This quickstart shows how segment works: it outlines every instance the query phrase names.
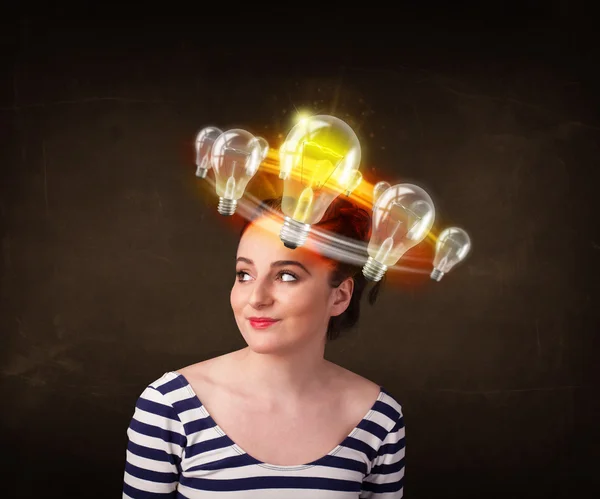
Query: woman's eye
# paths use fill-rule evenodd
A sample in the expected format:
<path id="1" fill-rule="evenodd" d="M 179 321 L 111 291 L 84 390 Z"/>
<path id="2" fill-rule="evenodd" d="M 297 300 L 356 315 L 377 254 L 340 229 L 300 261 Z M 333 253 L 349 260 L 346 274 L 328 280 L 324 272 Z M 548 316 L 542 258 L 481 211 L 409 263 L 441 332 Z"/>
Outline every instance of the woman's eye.
<path id="1" fill-rule="evenodd" d="M 296 275 L 290 272 L 285 271 L 278 274 L 281 276 L 281 280 L 284 282 L 292 282 L 297 280 L 297 279 Z M 287 276 L 287 278 L 284 278 L 284 276 Z"/>
<path id="2" fill-rule="evenodd" d="M 277 274 L 277 279 L 283 282 L 293 282 L 298 280 L 298 277 L 294 273 L 286 271 L 282 271 Z M 236 274 L 238 282 L 246 282 L 251 280 L 251 276 L 247 272 L 243 271 L 237 271 Z"/>
<path id="3" fill-rule="evenodd" d="M 237 271 L 236 274 L 238 281 L 243 282 L 247 280 L 243 278 L 245 277 L 243 276 L 248 276 L 248 274 L 246 272 L 242 271 Z"/>

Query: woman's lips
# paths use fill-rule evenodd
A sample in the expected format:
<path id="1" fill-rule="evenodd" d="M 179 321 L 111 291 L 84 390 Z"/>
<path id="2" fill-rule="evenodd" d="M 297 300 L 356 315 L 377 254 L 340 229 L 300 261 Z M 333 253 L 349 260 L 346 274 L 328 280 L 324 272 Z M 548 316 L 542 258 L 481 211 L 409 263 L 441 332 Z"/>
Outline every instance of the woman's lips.
<path id="1" fill-rule="evenodd" d="M 278 322 L 280 321 L 276 319 L 249 319 L 250 324 L 253 328 L 258 329 L 265 329 Z"/>

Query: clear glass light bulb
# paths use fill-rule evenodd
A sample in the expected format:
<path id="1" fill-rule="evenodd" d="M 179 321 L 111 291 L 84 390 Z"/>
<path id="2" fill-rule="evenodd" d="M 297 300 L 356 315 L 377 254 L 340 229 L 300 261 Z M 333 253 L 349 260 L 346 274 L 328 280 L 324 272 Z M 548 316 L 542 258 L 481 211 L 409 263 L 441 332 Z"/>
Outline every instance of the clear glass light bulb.
<path id="1" fill-rule="evenodd" d="M 369 257 L 362 270 L 364 276 L 371 281 L 379 281 L 390 266 L 395 265 L 402 255 L 425 238 L 433 225 L 435 217 L 435 208 L 432 199 L 424 189 L 415 185 L 406 183 L 392 186 L 385 190 L 378 198 L 373 207 L 372 224 L 372 233 L 367 250 Z"/>
<path id="2" fill-rule="evenodd" d="M 196 176 L 200 178 L 205 178 L 209 169 L 211 168 L 211 153 L 214 142 L 222 133 L 221 129 L 210 126 L 204 128 L 198 132 L 195 142 L 196 162 L 197 169 L 196 170 Z"/>
<path id="3" fill-rule="evenodd" d="M 327 115 L 317 115 L 302 119 L 292 128 L 280 149 L 280 178 L 284 179 L 282 208 L 285 218 L 280 237 L 286 247 L 295 248 L 303 245 L 308 235 L 311 225 L 319 222 L 332 201 L 341 193 L 348 195 L 356 188 L 363 178 L 358 169 L 361 158 L 361 150 L 358 138 L 350 126 L 338 118 Z"/>
<path id="4" fill-rule="evenodd" d="M 258 136 L 256 137 L 257 143 L 258 141 L 261 146 L 263 151 L 263 161 L 267 156 L 270 148 L 268 142 L 265 138 Z"/>
<path id="5" fill-rule="evenodd" d="M 251 177 L 255 174 L 258 169 L 260 165 L 264 160 L 268 154 L 269 150 L 269 145 L 266 139 L 262 137 L 255 137 L 255 141 L 258 145 L 260 149 L 253 149 L 253 155 L 246 168 L 246 174 Z"/>
<path id="6" fill-rule="evenodd" d="M 375 204 L 377 200 L 383 192 L 384 192 L 391 186 L 388 182 L 384 181 L 379 181 L 381 182 L 376 183 L 373 188 L 373 202 L 372 200 L 373 205 Z"/>
<path id="7" fill-rule="evenodd" d="M 466 231 L 457 227 L 450 227 L 442 231 L 437 239 L 435 256 L 433 262 L 433 269 L 430 278 L 436 281 L 440 281 L 444 275 L 450 271 L 454 266 L 465 259 L 471 248 L 471 243 L 470 238 Z"/>
<path id="8" fill-rule="evenodd" d="M 259 141 L 248 131 L 241 129 L 232 129 L 222 133 L 214 142 L 211 154 L 211 160 L 216 182 L 216 192 L 219 197 L 218 212 L 222 215 L 234 215 L 238 201 L 243 195 L 248 182 L 256 172 L 261 161 L 263 150 Z"/>

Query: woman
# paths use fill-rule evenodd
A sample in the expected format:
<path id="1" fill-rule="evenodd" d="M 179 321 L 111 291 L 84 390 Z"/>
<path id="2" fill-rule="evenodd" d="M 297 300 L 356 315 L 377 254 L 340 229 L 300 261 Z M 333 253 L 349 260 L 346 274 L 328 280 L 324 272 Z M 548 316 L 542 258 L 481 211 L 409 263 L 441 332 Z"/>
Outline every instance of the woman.
<path id="1" fill-rule="evenodd" d="M 166 374 L 146 388 L 138 400 L 129 429 L 123 498 L 288 498 L 292 499 L 399 498 L 403 497 L 404 455 L 404 427 L 401 406 L 384 388 L 323 358 L 326 344 L 358 321 L 361 295 L 367 283 L 358 266 L 322 256 L 312 235 L 302 247 L 290 250 L 280 241 L 281 214 L 280 199 L 264 202 L 243 228 L 237 252 L 236 275 L 230 298 L 237 325 L 248 347 Z M 370 224 L 370 215 L 343 198 L 336 199 L 317 228 L 356 240 L 368 241 Z M 374 303 L 379 286 L 371 289 L 370 302 Z"/>

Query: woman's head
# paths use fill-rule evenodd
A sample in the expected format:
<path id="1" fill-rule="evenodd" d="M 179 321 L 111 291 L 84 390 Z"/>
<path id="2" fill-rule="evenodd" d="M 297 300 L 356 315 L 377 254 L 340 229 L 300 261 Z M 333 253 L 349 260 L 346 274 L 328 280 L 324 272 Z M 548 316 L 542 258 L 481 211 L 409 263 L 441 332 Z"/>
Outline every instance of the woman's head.
<path id="1" fill-rule="evenodd" d="M 319 252 L 311 234 L 303 246 L 295 249 L 286 248 L 279 238 L 282 223 L 281 198 L 264 200 L 243 227 L 237 253 L 236 270 L 237 277 L 231 292 L 231 304 L 239 329 L 250 347 L 264 352 L 296 347 L 299 343 L 316 342 L 336 339 L 341 332 L 355 325 L 360 315 L 360 300 L 367 283 L 361 271 L 362 266 L 328 258 Z M 315 225 L 318 229 L 356 241 L 367 243 L 370 233 L 371 218 L 369 213 L 343 198 L 336 198 L 320 222 Z M 260 322 L 252 321 L 253 317 L 268 317 L 278 320 L 274 323 L 261 327 Z M 379 284 L 371 290 L 369 301 L 374 304 L 379 288 Z"/>

